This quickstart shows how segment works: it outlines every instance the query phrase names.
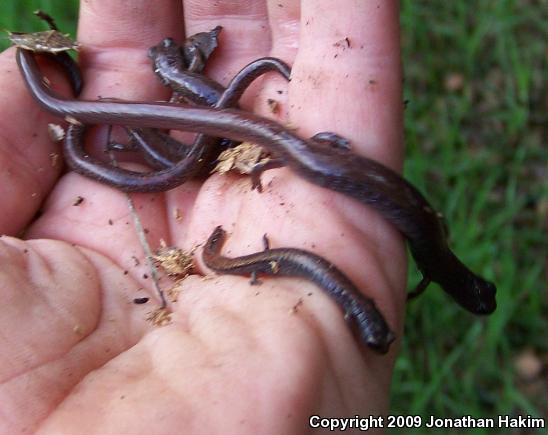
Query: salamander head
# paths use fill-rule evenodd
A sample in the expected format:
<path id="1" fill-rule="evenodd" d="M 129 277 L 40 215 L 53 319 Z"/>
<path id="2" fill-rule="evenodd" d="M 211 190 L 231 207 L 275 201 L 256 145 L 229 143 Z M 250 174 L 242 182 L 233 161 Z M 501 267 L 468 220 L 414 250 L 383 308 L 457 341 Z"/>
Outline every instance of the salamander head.
<path id="1" fill-rule="evenodd" d="M 457 303 L 470 312 L 474 314 L 481 315 L 491 314 L 496 308 L 496 286 L 491 282 L 467 270 L 467 274 L 449 282 L 440 283 L 445 291 L 450 294 Z"/>
<path id="2" fill-rule="evenodd" d="M 155 46 L 149 48 L 148 52 L 148 56 L 154 63 L 159 56 L 163 56 L 168 61 L 175 65 L 179 65 L 180 63 L 182 69 L 184 67 L 183 62 L 183 57 L 180 46 L 177 45 L 172 38 L 164 38 L 160 43 Z"/>
<path id="3" fill-rule="evenodd" d="M 480 315 L 492 313 L 496 308 L 496 286 L 491 282 L 474 273 L 465 265 L 448 249 L 440 254 L 420 257 L 422 262 L 419 266 L 424 276 L 432 281 L 437 283 L 460 305 L 471 313 Z M 417 260 L 418 255 L 414 255 Z"/>
<path id="4" fill-rule="evenodd" d="M 377 308 L 372 300 L 361 297 L 361 302 L 353 305 L 351 311 L 347 313 L 345 317 L 362 342 L 364 344 L 376 352 L 383 354 L 387 353 L 391 344 L 396 337 L 386 322 L 383 316 Z"/>
<path id="5" fill-rule="evenodd" d="M 482 278 L 478 276 L 475 276 L 472 283 L 474 291 L 476 297 L 476 301 L 471 311 L 476 314 L 491 314 L 496 308 L 496 287 L 493 283 Z"/>

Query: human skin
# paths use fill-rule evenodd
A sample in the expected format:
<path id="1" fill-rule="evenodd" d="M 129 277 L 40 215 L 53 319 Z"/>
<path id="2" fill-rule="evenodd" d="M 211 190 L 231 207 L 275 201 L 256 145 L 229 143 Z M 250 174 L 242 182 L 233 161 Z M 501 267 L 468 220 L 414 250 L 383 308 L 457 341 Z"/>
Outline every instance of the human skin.
<path id="1" fill-rule="evenodd" d="M 144 319 L 157 301 L 135 306 L 132 298 L 154 294 L 124 194 L 53 165 L 50 154 L 60 151 L 45 134 L 48 122 L 61 122 L 39 108 L 26 90 L 15 65 L 14 49 L 0 54 L 0 191 L 3 207 L 0 216 L 0 244 L 0 296 L 5 303 L 0 318 L 0 432 L 89 433 L 305 433 L 310 415 L 345 417 L 377 415 L 387 412 L 391 374 L 399 339 L 386 356 L 361 347 L 347 327 L 337 306 L 314 285 L 294 278 L 265 278 L 261 287 L 251 286 L 245 277 L 221 276 L 205 280 L 199 274 L 185 279 L 168 326 L 154 327 Z M 184 1 L 186 35 L 223 25 L 219 46 L 207 73 L 223 84 L 248 61 L 263 56 L 276 56 L 294 65 L 290 85 L 272 75 L 246 95 L 242 106 L 275 118 L 266 101 L 270 98 L 280 102 L 282 122 L 289 121 L 304 138 L 321 131 L 333 131 L 351 139 L 353 150 L 400 170 L 402 159 L 402 103 L 397 2 L 305 0 L 301 1 Z M 213 175 L 205 182 L 193 181 L 163 194 L 132 194 L 151 245 L 158 247 L 161 239 L 187 250 L 205 241 L 214 227 L 221 224 L 231 234 L 223 252 L 232 257 L 262 250 L 262 234 L 267 233 L 273 248 L 287 246 L 311 250 L 337 264 L 366 295 L 373 298 L 400 340 L 402 335 L 406 262 L 402 236 L 376 213 L 353 200 L 305 182 L 285 168 L 263 174 L 264 193 L 252 192 L 249 178 L 232 175 Z M 183 6 L 177 2 L 131 1 L 82 1 L 78 37 L 83 46 L 80 58 L 86 84 L 82 98 L 93 99 L 101 96 L 153 101 L 168 97 L 151 70 L 145 51 L 168 35 L 182 41 Z M 43 65 L 55 89 L 69 92 L 62 73 Z M 100 147 L 105 138 L 97 134 L 93 146 Z M 85 199 L 79 206 L 72 206 L 79 195 Z M 198 274 L 208 273 L 198 261 Z"/>

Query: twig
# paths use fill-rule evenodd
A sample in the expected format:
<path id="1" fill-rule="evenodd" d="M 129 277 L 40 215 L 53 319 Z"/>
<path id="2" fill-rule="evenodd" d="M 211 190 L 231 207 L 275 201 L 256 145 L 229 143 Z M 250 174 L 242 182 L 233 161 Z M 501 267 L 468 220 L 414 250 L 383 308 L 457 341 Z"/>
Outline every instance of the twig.
<path id="1" fill-rule="evenodd" d="M 163 290 L 160 288 L 157 270 L 151 249 L 146 237 L 140 218 L 135 208 L 134 203 L 129 193 L 125 193 L 130 213 L 132 217 L 138 238 L 144 253 L 150 271 L 150 275 L 156 291 L 159 296 L 161 303 L 160 310 L 161 310 L 167 307 L 167 302 Z M 118 166 L 117 161 L 113 152 L 109 150 L 109 156 L 113 165 Z M 112 130 L 112 126 L 110 124 L 108 128 L 107 141 L 110 140 Z"/>

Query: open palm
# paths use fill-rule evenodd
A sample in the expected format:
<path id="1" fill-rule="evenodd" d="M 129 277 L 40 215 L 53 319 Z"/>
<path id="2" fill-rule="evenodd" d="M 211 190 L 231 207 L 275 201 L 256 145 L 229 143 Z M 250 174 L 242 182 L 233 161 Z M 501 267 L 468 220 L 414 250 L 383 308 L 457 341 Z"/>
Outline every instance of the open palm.
<path id="1" fill-rule="evenodd" d="M 154 304 L 134 305 L 133 298 L 154 293 L 124 194 L 70 172 L 63 175 L 53 156 L 60 151 L 45 134 L 47 122 L 60 122 L 39 108 L 25 89 L 10 48 L 0 56 L 0 174 L 3 210 L 0 216 L 0 274 L 0 296 L 5 303 L 0 318 L 0 433 L 42 430 L 60 433 L 303 433 L 310 415 L 336 416 L 377 415 L 387 410 L 390 375 L 396 347 L 385 357 L 358 346 L 337 306 L 314 285 L 290 278 L 265 279 L 261 286 L 250 286 L 247 278 L 226 276 L 205 280 L 196 274 L 185 280 L 169 326 L 154 327 L 144 319 Z M 277 100 L 303 138 L 320 131 L 334 131 L 352 140 L 353 150 L 398 168 L 401 163 L 401 73 L 399 55 L 398 12 L 396 2 L 370 2 L 311 0 L 217 2 L 183 1 L 186 35 L 223 25 L 219 47 L 207 73 L 225 85 L 235 72 L 252 59 L 267 55 L 278 57 L 294 65 L 290 85 L 273 75 L 246 95 L 243 105 L 267 116 L 274 116 L 266 100 Z M 188 250 L 204 242 L 214 226 L 222 224 L 231 234 L 224 251 L 231 257 L 262 250 L 261 236 L 267 232 L 273 247 L 291 246 L 311 250 L 333 261 L 377 304 L 394 331 L 401 337 L 405 274 L 405 256 L 401 236 L 376 213 L 350 199 L 305 182 L 287 169 L 269 171 L 263 175 L 264 193 L 253 192 L 248 177 L 212 175 L 205 183 L 192 181 L 164 194 L 132 194 L 151 245 L 158 246 L 160 239 Z M 78 40 L 84 45 L 80 59 L 86 84 L 82 98 L 114 97 L 135 100 L 165 100 L 167 93 L 153 74 L 145 50 L 167 36 L 184 40 L 183 9 L 178 2 L 81 2 Z M 65 87 L 64 78 L 42 65 L 56 88 Z M 75 207 L 77 197 L 85 200 Z"/>

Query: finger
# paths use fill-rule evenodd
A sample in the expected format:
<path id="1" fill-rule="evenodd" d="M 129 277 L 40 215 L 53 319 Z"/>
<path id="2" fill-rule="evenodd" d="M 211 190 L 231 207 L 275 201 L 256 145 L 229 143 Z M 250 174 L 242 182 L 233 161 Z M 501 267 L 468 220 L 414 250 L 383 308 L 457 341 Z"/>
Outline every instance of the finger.
<path id="1" fill-rule="evenodd" d="M 272 44 L 269 55 L 281 59 L 291 66 L 297 53 L 300 28 L 300 0 L 288 0 L 284 1 L 268 0 L 267 4 Z M 270 73 L 260 83 L 259 93 L 256 97 L 254 104 L 254 111 L 264 116 L 275 119 L 283 123 L 287 121 L 288 107 L 288 81 L 276 74 Z"/>
<path id="2" fill-rule="evenodd" d="M 6 304 L 0 317 L 0 353 L 6 357 L 0 359 L 0 400 L 2 404 L 0 423 L 0 433 L 32 432 L 87 374 L 134 345 L 150 327 L 144 320 L 147 308 L 133 305 L 131 301 L 138 286 L 107 259 L 84 250 L 77 249 L 65 243 L 42 240 L 24 242 L 13 238 L 0 237 L 0 297 Z M 134 307 L 128 314 L 128 306 Z"/>
<path id="3" fill-rule="evenodd" d="M 223 28 L 220 37 L 219 47 L 208 65 L 208 75 L 222 83 L 226 84 L 238 70 L 250 61 L 269 54 L 271 46 L 271 37 L 265 0 L 246 0 L 235 2 L 222 2 L 211 0 L 184 0 L 185 25 L 188 35 L 211 29 L 220 24 Z"/>
<path id="4" fill-rule="evenodd" d="M 299 47 L 300 21 L 300 13 L 301 15 L 300 1 L 296 0 L 288 0 L 282 1 L 272 0 L 268 0 L 267 4 L 269 16 L 269 23 L 272 35 L 272 46 L 270 55 L 282 59 L 292 65 Z"/>
<path id="5" fill-rule="evenodd" d="M 31 97 L 18 70 L 14 56 L 15 50 L 9 49 L 0 54 L 0 110 L 3 114 L 0 118 L 0 196 L 4 213 L 0 213 L 0 234 L 18 234 L 36 213 L 40 205 L 53 186 L 62 168 L 58 146 L 47 135 L 47 124 L 59 120 L 41 109 Z M 41 66 L 48 76 L 50 86 L 57 92 L 66 93 L 68 89 L 65 76 L 47 63 L 41 62 Z"/>
<path id="6" fill-rule="evenodd" d="M 298 56 L 295 62 L 290 90 L 290 96 L 295 103 L 292 107 L 291 120 L 312 135 L 320 128 L 345 135 L 351 140 L 355 149 L 396 169 L 401 169 L 402 157 L 402 117 L 403 107 L 401 95 L 402 77 L 399 44 L 398 2 L 393 0 L 382 2 L 359 2 L 345 0 L 334 3 L 328 0 L 303 0 L 301 23 L 302 29 Z M 324 107 L 330 110 L 316 110 Z"/>
<path id="7" fill-rule="evenodd" d="M 78 38 L 82 45 L 80 61 L 87 84 L 84 93 L 89 97 L 105 96 L 132 99 L 149 99 L 165 95 L 163 88 L 154 75 L 147 56 L 147 51 L 150 46 L 155 45 L 168 36 L 179 38 L 183 33 L 182 13 L 179 1 L 173 0 L 158 2 L 139 0 L 130 2 L 118 0 L 110 1 L 92 0 L 81 3 Z"/>
<path id="8" fill-rule="evenodd" d="M 351 139 L 353 150 L 397 169 L 401 169 L 402 155 L 402 111 L 401 86 L 402 78 L 399 43 L 399 14 L 397 1 L 375 2 L 358 2 L 351 0 L 343 0 L 335 4 L 326 0 L 303 0 L 301 4 L 301 28 L 299 50 L 293 69 L 289 92 L 290 121 L 300 127 L 299 134 L 306 136 L 322 131 L 333 131 Z M 394 324 L 400 325 L 403 314 L 402 290 L 404 281 L 405 257 L 400 236 L 392 226 L 369 208 L 353 208 L 347 198 L 336 197 L 337 205 L 323 212 L 325 219 L 336 223 L 334 228 L 349 226 L 348 233 L 354 235 L 348 239 L 362 243 L 347 243 L 348 247 L 339 258 L 351 266 L 349 270 L 360 271 L 360 262 L 374 266 L 375 270 L 368 270 L 366 283 L 363 275 L 359 276 L 365 288 L 372 283 L 388 283 L 387 289 L 374 298 L 390 307 L 387 311 L 395 318 Z M 330 239 L 331 244 L 342 241 Z"/>

